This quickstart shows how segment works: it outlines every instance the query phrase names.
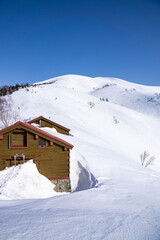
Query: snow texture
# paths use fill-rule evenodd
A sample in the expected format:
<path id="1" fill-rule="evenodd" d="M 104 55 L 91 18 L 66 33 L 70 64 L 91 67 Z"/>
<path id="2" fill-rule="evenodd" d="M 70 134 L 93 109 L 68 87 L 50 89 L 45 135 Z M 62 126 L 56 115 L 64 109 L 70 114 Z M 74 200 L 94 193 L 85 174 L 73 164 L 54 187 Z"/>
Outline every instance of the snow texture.
<path id="1" fill-rule="evenodd" d="M 71 188 L 72 192 L 77 191 L 79 191 L 89 189 L 96 186 L 97 185 L 97 181 L 94 176 L 90 171 L 88 165 L 87 167 L 87 162 L 85 158 L 74 148 L 71 152 L 70 161 L 70 172 Z"/>
<path id="2" fill-rule="evenodd" d="M 54 134 L 73 144 L 75 148 L 71 154 L 71 166 L 74 171 L 70 173 L 75 182 L 71 182 L 73 193 L 61 195 L 43 199 L 0 201 L 0 224 L 1 228 L 0 239 L 19 239 L 76 240 L 160 240 L 160 152 L 159 148 L 160 142 L 160 87 L 151 87 L 134 84 L 120 79 L 112 78 L 93 78 L 74 75 L 66 75 L 38 83 L 26 89 L 22 89 L 12 94 L 13 110 L 18 111 L 22 119 L 28 120 L 41 115 L 71 129 L 71 135 L 67 136 L 55 132 Z M 98 181 L 98 186 L 84 191 L 76 191 L 78 184 L 76 171 L 81 176 L 80 170 L 77 166 L 84 168 L 93 174 Z M 140 155 L 146 150 L 155 158 L 154 165 L 150 165 L 146 168 L 141 165 Z M 92 179 L 91 174 L 85 173 L 83 179 Z M 94 180 L 86 183 L 91 186 Z M 78 157 L 73 156 L 79 151 Z"/>

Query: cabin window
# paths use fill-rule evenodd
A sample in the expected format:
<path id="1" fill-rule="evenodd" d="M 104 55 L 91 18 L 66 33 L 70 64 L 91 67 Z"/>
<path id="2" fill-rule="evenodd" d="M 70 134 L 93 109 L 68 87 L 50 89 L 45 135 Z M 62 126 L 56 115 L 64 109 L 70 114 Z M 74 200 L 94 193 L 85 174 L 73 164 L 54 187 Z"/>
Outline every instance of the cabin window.
<path id="1" fill-rule="evenodd" d="M 12 135 L 12 147 L 26 147 L 27 145 L 27 136 L 26 132 L 22 131 L 24 132 L 20 131 L 22 132 L 13 132 Z"/>
<path id="2" fill-rule="evenodd" d="M 46 141 L 42 139 L 40 139 L 39 142 L 39 147 L 46 147 Z"/>

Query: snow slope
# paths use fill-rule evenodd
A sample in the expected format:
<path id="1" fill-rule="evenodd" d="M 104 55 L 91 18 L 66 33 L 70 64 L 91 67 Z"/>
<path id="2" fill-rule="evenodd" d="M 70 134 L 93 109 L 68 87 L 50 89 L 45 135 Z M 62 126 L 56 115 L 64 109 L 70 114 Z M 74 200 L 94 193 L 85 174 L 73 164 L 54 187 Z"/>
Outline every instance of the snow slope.
<path id="1" fill-rule="evenodd" d="M 22 89 L 12 94 L 13 107 L 21 116 L 22 120 L 27 120 L 42 115 L 71 129 L 72 136 L 65 136 L 59 133 L 53 133 L 76 146 L 70 156 L 72 161 L 74 155 L 74 151 L 78 151 L 82 156 L 79 160 L 83 166 L 83 157 L 85 157 L 88 167 L 99 182 L 97 187 L 92 189 L 47 199 L 4 201 L 0 201 L 0 209 L 1 239 L 81 239 L 87 239 L 138 240 L 160 240 L 160 195 L 159 191 L 160 181 L 160 161 L 159 138 L 160 134 L 159 121 L 159 87 L 148 87 L 126 82 L 123 80 L 111 78 L 93 78 L 71 75 L 66 75 L 35 84 L 27 89 Z M 145 151 L 146 149 L 150 154 L 155 156 L 155 160 L 154 165 L 147 168 L 141 166 L 139 155 Z M 107 97 L 109 101 L 105 101 Z"/>

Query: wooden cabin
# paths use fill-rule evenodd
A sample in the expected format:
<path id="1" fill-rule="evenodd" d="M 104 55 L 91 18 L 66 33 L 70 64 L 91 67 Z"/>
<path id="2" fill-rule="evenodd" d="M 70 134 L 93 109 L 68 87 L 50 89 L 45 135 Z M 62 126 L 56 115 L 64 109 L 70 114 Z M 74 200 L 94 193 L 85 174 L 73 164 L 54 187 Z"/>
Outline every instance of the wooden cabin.
<path id="1" fill-rule="evenodd" d="M 44 116 L 40 116 L 36 118 L 32 120 L 31 120 L 27 122 L 31 124 L 32 123 L 38 124 L 41 127 L 46 127 L 55 128 L 57 132 L 67 135 L 69 135 L 69 131 L 71 130 L 59 124 L 54 122 L 49 119 L 42 117 Z"/>
<path id="2" fill-rule="evenodd" d="M 51 180 L 64 179 L 69 179 L 69 161 L 70 157 L 69 155 L 70 151 L 73 147 L 73 145 L 40 129 L 28 123 L 20 122 L 20 121 L 12 125 L 1 130 L 0 131 L 0 170 L 3 170 L 4 168 L 23 163 L 31 159 L 33 159 L 40 173 L 47 177 L 47 178 Z"/>

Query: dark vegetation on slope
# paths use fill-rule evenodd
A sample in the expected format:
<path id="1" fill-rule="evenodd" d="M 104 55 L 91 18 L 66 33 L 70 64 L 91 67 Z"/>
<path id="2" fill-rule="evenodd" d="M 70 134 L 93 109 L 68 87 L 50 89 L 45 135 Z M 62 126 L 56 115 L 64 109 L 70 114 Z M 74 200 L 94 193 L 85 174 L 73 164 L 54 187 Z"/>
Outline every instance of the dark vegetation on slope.
<path id="1" fill-rule="evenodd" d="M 22 88 L 30 87 L 29 86 L 29 84 L 27 83 L 23 84 L 10 85 L 10 86 L 7 85 L 0 87 L 0 96 L 2 96 L 9 95 L 18 90 Z"/>

